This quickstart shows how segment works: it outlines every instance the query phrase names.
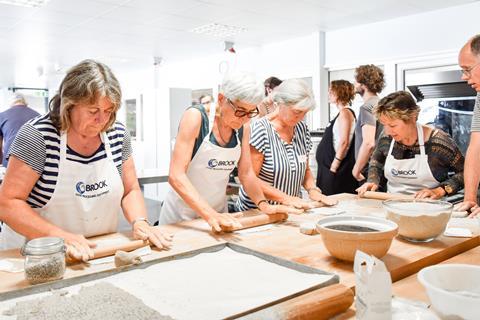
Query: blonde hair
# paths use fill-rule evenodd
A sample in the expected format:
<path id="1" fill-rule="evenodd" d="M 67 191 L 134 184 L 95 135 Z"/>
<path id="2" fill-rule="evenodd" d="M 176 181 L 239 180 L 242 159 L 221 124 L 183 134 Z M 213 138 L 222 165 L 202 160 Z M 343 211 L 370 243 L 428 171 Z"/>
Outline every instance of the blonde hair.
<path id="1" fill-rule="evenodd" d="M 382 115 L 391 119 L 398 119 L 402 120 L 406 122 L 412 119 L 417 120 L 420 112 L 420 107 L 416 103 L 414 99 L 411 94 L 406 91 L 397 91 L 386 96 L 380 100 L 374 109 L 374 112 L 378 120 Z"/>
<path id="2" fill-rule="evenodd" d="M 49 104 L 50 110 L 50 117 L 55 127 L 61 132 L 66 131 L 71 127 L 70 111 L 78 102 L 85 102 L 93 104 L 97 102 L 99 98 L 104 97 L 108 98 L 112 104 L 113 108 L 112 113 L 108 122 L 102 130 L 103 133 L 110 128 L 114 123 L 116 119 L 116 113 L 121 105 L 121 89 L 118 81 L 109 67 L 102 63 L 89 59 L 81 62 L 69 70 L 60 85 L 58 93 L 52 98 Z"/>

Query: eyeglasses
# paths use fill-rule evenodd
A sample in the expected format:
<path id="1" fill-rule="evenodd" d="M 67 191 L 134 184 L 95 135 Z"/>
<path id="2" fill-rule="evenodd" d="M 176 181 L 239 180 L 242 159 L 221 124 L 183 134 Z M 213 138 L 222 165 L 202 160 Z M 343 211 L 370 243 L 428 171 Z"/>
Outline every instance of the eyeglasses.
<path id="1" fill-rule="evenodd" d="M 480 62 L 478 63 L 473 66 L 466 69 L 463 69 L 461 70 L 464 75 L 468 77 L 472 76 L 471 75 L 471 73 L 479 64 L 480 66 Z"/>
<path id="2" fill-rule="evenodd" d="M 259 113 L 258 107 L 255 108 L 255 110 L 248 112 L 241 110 L 237 110 L 238 108 L 231 100 L 227 98 L 227 101 L 233 109 L 234 111 L 234 115 L 239 118 L 241 118 L 247 116 L 248 118 L 252 118 L 258 115 Z"/>

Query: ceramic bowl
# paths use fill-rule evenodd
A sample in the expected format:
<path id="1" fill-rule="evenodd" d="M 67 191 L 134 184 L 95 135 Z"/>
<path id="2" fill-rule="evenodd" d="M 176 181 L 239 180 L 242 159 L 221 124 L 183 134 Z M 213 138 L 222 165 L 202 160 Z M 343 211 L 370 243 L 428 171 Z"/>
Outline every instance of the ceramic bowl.
<path id="1" fill-rule="evenodd" d="M 340 215 L 342 216 L 326 217 L 318 221 L 316 227 L 322 238 L 325 246 L 331 255 L 339 259 L 347 261 L 353 261 L 357 250 L 360 250 L 368 254 L 381 258 L 388 252 L 393 238 L 396 236 L 398 228 L 397 224 L 386 219 L 375 217 L 347 215 Z"/>
<path id="2" fill-rule="evenodd" d="M 476 320 L 480 319 L 480 266 L 464 264 L 443 264 L 441 265 L 436 265 L 424 268 L 418 274 L 418 280 L 426 289 L 429 298 L 435 311 L 439 314 L 442 319 L 457 319 Z"/>

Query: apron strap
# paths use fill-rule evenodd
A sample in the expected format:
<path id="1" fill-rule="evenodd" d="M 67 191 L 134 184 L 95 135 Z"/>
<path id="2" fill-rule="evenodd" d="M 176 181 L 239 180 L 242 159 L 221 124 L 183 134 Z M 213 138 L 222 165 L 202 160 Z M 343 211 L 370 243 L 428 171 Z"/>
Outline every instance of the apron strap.
<path id="1" fill-rule="evenodd" d="M 104 145 L 106 155 L 108 159 L 113 161 L 113 155 L 111 151 L 111 147 L 109 141 L 108 136 L 106 132 L 102 132 L 100 135 L 102 141 Z"/>
<path id="2" fill-rule="evenodd" d="M 423 129 L 422 125 L 417 122 L 417 127 L 418 141 L 420 149 L 420 152 L 421 156 L 425 156 L 425 151 L 424 140 Z"/>
<path id="3" fill-rule="evenodd" d="M 209 117 L 208 116 L 209 124 L 209 132 L 208 136 L 212 132 L 215 118 L 216 110 L 216 104 L 212 104 L 214 103 L 210 104 Z"/>

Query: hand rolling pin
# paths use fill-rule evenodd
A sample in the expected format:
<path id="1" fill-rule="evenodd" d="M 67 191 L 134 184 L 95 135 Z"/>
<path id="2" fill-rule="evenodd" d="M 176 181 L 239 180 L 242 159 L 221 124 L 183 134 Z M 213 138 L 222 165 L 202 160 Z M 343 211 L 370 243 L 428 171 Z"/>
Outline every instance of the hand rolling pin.
<path id="1" fill-rule="evenodd" d="M 106 246 L 99 248 L 93 248 L 94 257 L 93 259 L 116 255 L 114 254 L 119 250 L 129 252 L 145 246 L 150 245 L 150 241 L 136 240 L 132 240 L 130 241 L 121 243 L 114 245 Z M 75 263 L 79 261 L 70 256 L 67 256 L 66 260 L 68 264 L 69 263 Z"/>
<path id="2" fill-rule="evenodd" d="M 239 228 L 237 227 L 233 227 L 221 226 L 223 232 L 228 232 L 234 232 L 233 231 L 245 229 L 263 225 L 285 220 L 288 218 L 288 214 L 284 213 L 269 214 L 259 213 L 259 214 L 252 216 L 241 217 L 237 219 L 241 224 L 243 226 Z"/>
<path id="3" fill-rule="evenodd" d="M 380 200 L 385 200 L 396 199 L 394 200 L 403 199 L 414 199 L 413 195 L 407 195 L 390 193 L 371 191 L 367 191 L 360 197 L 364 198 Z"/>

